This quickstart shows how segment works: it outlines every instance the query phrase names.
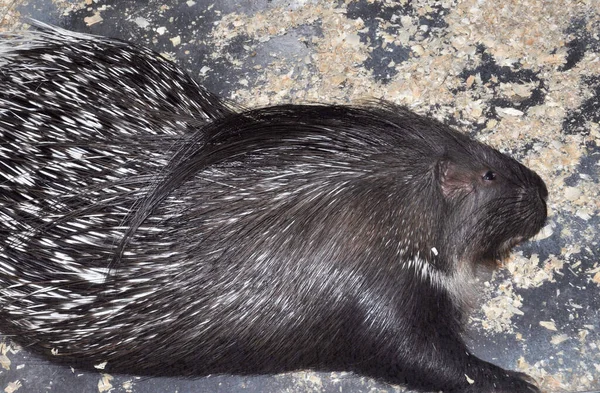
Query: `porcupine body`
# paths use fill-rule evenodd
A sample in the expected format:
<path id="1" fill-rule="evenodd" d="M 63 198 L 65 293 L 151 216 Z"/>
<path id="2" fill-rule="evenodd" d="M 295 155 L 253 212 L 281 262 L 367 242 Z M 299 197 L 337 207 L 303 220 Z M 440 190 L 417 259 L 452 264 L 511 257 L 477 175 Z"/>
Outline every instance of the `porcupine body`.
<path id="1" fill-rule="evenodd" d="M 271 373 L 302 369 L 347 370 L 416 388 L 457 392 L 538 392 L 523 375 L 501 369 L 470 354 L 461 337 L 471 284 L 476 268 L 507 254 L 512 246 L 534 235 L 545 223 L 547 190 L 540 177 L 514 160 L 443 125 L 390 104 L 364 107 L 286 105 L 234 113 L 170 64 L 146 50 L 115 41 L 47 29 L 27 42 L 1 46 L 0 97 L 0 330 L 35 349 L 75 365 L 87 366 L 106 361 L 110 371 L 154 375 L 182 375 Z"/>

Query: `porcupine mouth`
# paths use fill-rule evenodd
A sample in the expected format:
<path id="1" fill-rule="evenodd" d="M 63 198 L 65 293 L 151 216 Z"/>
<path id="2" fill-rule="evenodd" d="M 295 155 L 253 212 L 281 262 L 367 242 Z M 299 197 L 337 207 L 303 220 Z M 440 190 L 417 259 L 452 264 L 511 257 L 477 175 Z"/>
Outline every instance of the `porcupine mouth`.
<path id="1" fill-rule="evenodd" d="M 502 266 L 504 262 L 509 256 L 511 252 L 514 247 L 520 244 L 527 239 L 523 236 L 516 236 L 505 241 L 499 246 L 495 254 L 494 258 L 495 262 L 498 266 Z"/>

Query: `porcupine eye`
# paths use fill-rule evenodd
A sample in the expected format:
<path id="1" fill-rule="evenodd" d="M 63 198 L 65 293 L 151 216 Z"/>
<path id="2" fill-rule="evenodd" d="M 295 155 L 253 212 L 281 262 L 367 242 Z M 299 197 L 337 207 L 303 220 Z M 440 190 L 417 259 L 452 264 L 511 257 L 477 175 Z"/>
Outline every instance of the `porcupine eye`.
<path id="1" fill-rule="evenodd" d="M 487 171 L 482 177 L 483 180 L 486 181 L 492 181 L 496 179 L 496 173 L 492 171 Z"/>

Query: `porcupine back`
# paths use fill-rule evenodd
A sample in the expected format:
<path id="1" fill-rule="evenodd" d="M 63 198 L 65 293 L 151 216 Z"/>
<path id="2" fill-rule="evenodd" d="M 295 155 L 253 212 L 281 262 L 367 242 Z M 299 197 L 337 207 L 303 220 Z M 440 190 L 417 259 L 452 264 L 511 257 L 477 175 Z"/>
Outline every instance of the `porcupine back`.
<path id="1" fill-rule="evenodd" d="M 2 315 L 16 315 L 14 335 L 27 336 L 19 329 L 31 329 L 41 333 L 50 329 L 64 317 L 63 311 L 71 316 L 97 310 L 93 299 L 101 292 L 111 293 L 109 287 L 93 286 L 105 280 L 114 244 L 118 243 L 126 218 L 136 203 L 153 184 L 179 144 L 201 124 L 230 112 L 230 107 L 204 89 L 177 67 L 153 51 L 118 40 L 75 33 L 34 21 L 37 31 L 3 34 L 0 38 L 0 244 L 2 248 L 0 260 Z M 8 325 L 3 333 L 13 333 Z"/>
<path id="2" fill-rule="evenodd" d="M 156 375 L 277 372 L 305 368 L 349 370 L 424 387 L 451 385 L 462 388 L 466 371 L 482 385 L 493 372 L 469 358 L 461 338 L 465 290 L 475 264 L 504 255 L 513 245 L 536 234 L 545 221 L 547 192 L 541 178 L 514 160 L 443 125 L 388 103 L 370 107 L 316 106 L 280 106 L 232 114 L 223 109 L 178 110 L 203 102 L 205 92 L 168 83 L 169 72 L 149 74 L 148 84 L 157 87 L 156 97 L 162 97 L 165 89 L 186 101 L 164 109 L 164 103 L 133 93 L 134 105 L 128 105 L 130 90 L 104 89 L 105 103 L 123 102 L 107 113 L 94 93 L 72 102 L 53 92 L 64 84 L 65 71 L 45 73 L 44 55 L 27 66 L 44 73 L 33 88 L 13 85 L 14 95 L 30 95 L 17 105 L 0 95 L 0 127 L 3 137 L 0 223 L 3 251 L 0 263 L 1 330 L 47 353 L 56 348 L 58 358 L 73 363 L 107 363 L 112 370 Z M 81 84 L 95 64 L 88 64 L 67 78 Z M 102 63 L 103 51 L 96 49 L 73 55 L 74 63 L 93 55 Z M 37 49 L 52 47 L 52 40 L 63 41 L 67 52 L 78 43 L 55 35 Z M 122 75 L 119 85 L 137 80 L 136 63 L 131 63 L 132 74 Z M 10 50 L 5 65 L 18 64 L 18 50 Z M 51 81 L 55 86 L 41 100 L 36 92 Z M 109 78 L 106 67 L 98 74 Z M 6 72 L 9 88 L 12 73 Z"/>

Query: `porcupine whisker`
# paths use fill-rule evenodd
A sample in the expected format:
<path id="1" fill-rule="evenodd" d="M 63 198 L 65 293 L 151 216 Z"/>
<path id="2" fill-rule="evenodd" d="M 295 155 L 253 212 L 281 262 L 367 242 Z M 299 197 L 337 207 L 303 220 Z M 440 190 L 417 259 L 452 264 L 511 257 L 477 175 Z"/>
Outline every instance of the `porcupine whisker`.
<path id="1" fill-rule="evenodd" d="M 140 220 L 136 218 L 137 213 L 140 209 L 145 211 L 149 208 L 145 206 L 148 198 L 151 198 L 151 193 L 149 192 L 146 197 L 137 200 L 131 207 L 129 212 L 122 222 L 122 226 L 125 226 L 126 222 L 132 219 L 137 220 L 132 223 L 129 223 L 131 230 L 126 231 L 123 237 L 119 242 L 114 244 L 116 248 L 116 258 L 112 258 L 109 262 L 109 272 L 110 270 L 110 266 L 118 263 L 117 259 L 120 259 L 120 255 L 124 250 L 125 245 L 123 242 L 127 241 L 127 233 L 130 232 L 129 236 L 132 236 L 136 229 L 135 227 L 141 225 L 145 218 Z M 157 190 L 167 177 L 169 173 L 169 168 L 171 161 L 161 168 L 161 173 L 149 186 L 149 190 Z M 177 157 L 184 150 L 188 149 L 189 144 L 183 143 L 179 146 L 177 146 L 177 151 L 174 152 L 173 157 Z M 184 141 L 184 136 L 182 136 L 180 140 Z"/>
<path id="2" fill-rule="evenodd" d="M 19 235 L 28 237 L 32 236 L 37 233 L 45 233 L 49 229 L 63 222 L 67 222 L 78 216 L 85 215 L 97 210 L 108 205 L 105 203 L 98 203 L 91 205 L 87 206 L 83 206 L 79 209 L 75 209 L 59 218 L 47 222 L 42 225 L 38 226 L 32 226 L 25 234 Z M 22 243 L 16 242 L 11 241 L 9 244 L 14 247 L 16 247 Z M 121 225 L 115 228 L 121 227 L 121 229 L 126 228 L 126 226 Z"/>

